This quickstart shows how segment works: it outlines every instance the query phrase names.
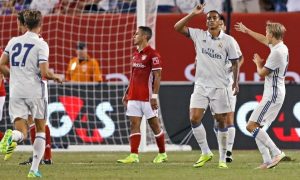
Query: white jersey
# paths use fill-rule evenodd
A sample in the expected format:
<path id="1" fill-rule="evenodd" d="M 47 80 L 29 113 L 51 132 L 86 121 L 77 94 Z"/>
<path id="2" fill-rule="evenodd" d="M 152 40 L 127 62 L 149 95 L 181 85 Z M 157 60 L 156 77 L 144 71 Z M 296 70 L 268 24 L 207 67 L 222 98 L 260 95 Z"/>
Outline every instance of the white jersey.
<path id="1" fill-rule="evenodd" d="M 234 42 L 234 38 L 226 34 L 222 30 L 218 37 L 213 39 L 211 35 L 208 31 L 204 31 L 200 29 L 189 28 L 189 34 L 195 45 L 196 53 L 196 66 L 195 85 L 201 85 L 207 87 L 222 88 L 226 88 L 230 86 L 230 79 L 232 79 L 232 75 L 230 72 L 230 70 L 226 64 L 228 60 L 237 60 L 239 56 L 238 55 Z"/>
<path id="2" fill-rule="evenodd" d="M 40 63 L 44 63 L 48 61 L 49 53 L 49 48 L 47 43 L 36 34 L 31 32 L 26 32 L 24 35 L 12 38 L 8 43 L 5 49 L 5 53 L 9 56 L 10 66 L 10 76 L 9 87 L 10 97 L 15 98 L 44 98 L 45 94 L 45 85 L 42 80 L 40 71 L 39 66 Z"/>
<path id="3" fill-rule="evenodd" d="M 264 66 L 266 68 L 272 71 L 272 72 L 265 77 L 264 90 L 263 97 L 271 100 L 275 103 L 276 100 L 283 101 L 285 96 L 285 75 L 287 70 L 288 62 L 288 49 L 286 45 L 282 42 L 281 42 L 274 46 L 270 45 L 271 52 L 270 53 L 268 57 Z"/>

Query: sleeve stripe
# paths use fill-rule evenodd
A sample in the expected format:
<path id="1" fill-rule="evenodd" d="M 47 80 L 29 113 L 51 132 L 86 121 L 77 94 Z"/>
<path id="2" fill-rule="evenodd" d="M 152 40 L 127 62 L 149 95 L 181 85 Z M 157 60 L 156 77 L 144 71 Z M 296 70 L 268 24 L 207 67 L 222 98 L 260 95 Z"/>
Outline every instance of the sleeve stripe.
<path id="1" fill-rule="evenodd" d="M 37 60 L 40 61 L 47 61 L 49 60 L 42 59 Z"/>
<path id="2" fill-rule="evenodd" d="M 274 70 L 268 67 L 264 66 L 265 68 L 271 71 L 275 71 Z"/>
<path id="3" fill-rule="evenodd" d="M 9 54 L 9 51 L 3 51 L 8 54 Z"/>
<path id="4" fill-rule="evenodd" d="M 161 70 L 163 68 L 159 67 L 161 68 L 152 68 L 152 70 Z"/>
<path id="5" fill-rule="evenodd" d="M 228 60 L 233 61 L 239 60 L 240 57 L 236 58 L 230 59 Z"/>

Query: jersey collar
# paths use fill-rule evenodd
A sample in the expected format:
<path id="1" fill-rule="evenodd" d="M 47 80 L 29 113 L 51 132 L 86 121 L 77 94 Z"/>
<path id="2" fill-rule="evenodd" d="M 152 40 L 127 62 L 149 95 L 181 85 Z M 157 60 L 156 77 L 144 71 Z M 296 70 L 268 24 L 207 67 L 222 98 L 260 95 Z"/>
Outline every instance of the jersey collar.
<path id="1" fill-rule="evenodd" d="M 216 40 L 220 40 L 224 35 L 223 29 L 222 31 L 221 29 L 219 36 L 215 38 L 214 39 L 209 31 L 207 31 L 207 37 L 208 35 L 211 39 Z"/>
<path id="2" fill-rule="evenodd" d="M 150 45 L 145 46 L 147 47 L 143 47 L 145 48 L 140 51 L 137 49 L 137 52 L 140 53 L 144 53 L 150 49 Z"/>
<path id="3" fill-rule="evenodd" d="M 28 30 L 25 34 L 26 36 L 30 36 L 34 37 L 39 38 L 39 34 L 34 33 L 29 31 Z"/>

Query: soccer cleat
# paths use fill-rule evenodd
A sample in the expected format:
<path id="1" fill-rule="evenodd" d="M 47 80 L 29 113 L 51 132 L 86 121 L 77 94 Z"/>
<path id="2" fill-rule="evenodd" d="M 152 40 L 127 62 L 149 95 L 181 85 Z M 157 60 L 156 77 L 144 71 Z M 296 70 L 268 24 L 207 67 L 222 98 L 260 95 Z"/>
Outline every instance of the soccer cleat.
<path id="1" fill-rule="evenodd" d="M 228 169 L 228 167 L 226 163 L 227 162 L 219 162 L 218 168 L 223 169 Z"/>
<path id="2" fill-rule="evenodd" d="M 137 163 L 139 162 L 138 154 L 132 153 L 124 159 L 117 160 L 118 163 L 122 163 L 126 164 Z"/>
<path id="3" fill-rule="evenodd" d="M 202 154 L 199 159 L 196 163 L 194 163 L 193 167 L 198 168 L 198 167 L 202 167 L 205 163 L 211 160 L 213 156 L 213 153 L 208 153 L 210 154 Z"/>
<path id="4" fill-rule="evenodd" d="M 49 160 L 43 159 L 45 160 L 41 160 L 40 164 L 45 165 L 52 165 L 53 163 L 53 162 L 50 158 Z"/>
<path id="5" fill-rule="evenodd" d="M 9 146 L 7 148 L 6 153 L 4 157 L 4 159 L 5 161 L 11 158 L 11 157 L 13 153 L 13 152 L 17 146 L 17 143 L 15 142 L 11 142 Z"/>
<path id="6" fill-rule="evenodd" d="M 162 163 L 167 161 L 168 160 L 167 155 L 166 153 L 158 153 L 158 155 L 154 158 L 153 163 Z"/>
<path id="7" fill-rule="evenodd" d="M 264 163 L 262 164 L 254 169 L 257 169 L 255 170 L 262 169 L 267 169 L 267 166 L 271 163 Z"/>
<path id="8" fill-rule="evenodd" d="M 32 160 L 33 160 L 31 156 L 29 159 L 23 162 L 19 163 L 19 165 L 31 165 L 32 164 Z"/>
<path id="9" fill-rule="evenodd" d="M 39 178 L 43 177 L 42 176 L 40 172 L 39 171 L 35 172 L 33 171 L 29 171 L 28 175 L 26 176 L 29 178 L 41 177 Z"/>
<path id="10" fill-rule="evenodd" d="M 231 163 L 233 160 L 232 156 L 232 152 L 228 151 L 226 153 L 226 162 Z"/>
<path id="11" fill-rule="evenodd" d="M 268 169 L 272 168 L 278 165 L 279 162 L 285 157 L 285 153 L 283 152 L 281 152 L 281 153 L 273 158 L 271 163 L 267 166 Z"/>
<path id="12" fill-rule="evenodd" d="M 6 130 L 6 131 L 0 143 L 0 149 L 1 153 L 6 154 L 6 152 L 8 140 L 12 135 L 12 131 L 13 130 L 10 129 Z"/>

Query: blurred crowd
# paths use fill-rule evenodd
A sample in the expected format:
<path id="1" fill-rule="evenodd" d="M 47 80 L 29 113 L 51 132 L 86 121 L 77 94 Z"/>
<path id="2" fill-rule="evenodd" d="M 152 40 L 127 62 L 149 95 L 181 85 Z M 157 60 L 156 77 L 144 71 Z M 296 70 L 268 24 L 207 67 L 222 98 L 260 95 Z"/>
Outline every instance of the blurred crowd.
<path id="1" fill-rule="evenodd" d="M 19 11 L 26 9 L 36 9 L 41 11 L 43 15 L 52 14 L 67 14 L 69 15 L 81 13 L 96 13 L 111 12 L 113 13 L 136 12 L 136 4 L 137 0 L 0 0 L 0 15 L 4 15 L 15 14 Z M 158 0 L 158 13 L 188 13 L 199 3 L 206 2 L 206 12 L 213 9 L 222 12 L 229 9 L 238 13 L 254 13 L 271 11 L 272 12 L 295 12 L 300 11 L 300 0 Z M 149 2 L 153 0 L 145 0 Z"/>

